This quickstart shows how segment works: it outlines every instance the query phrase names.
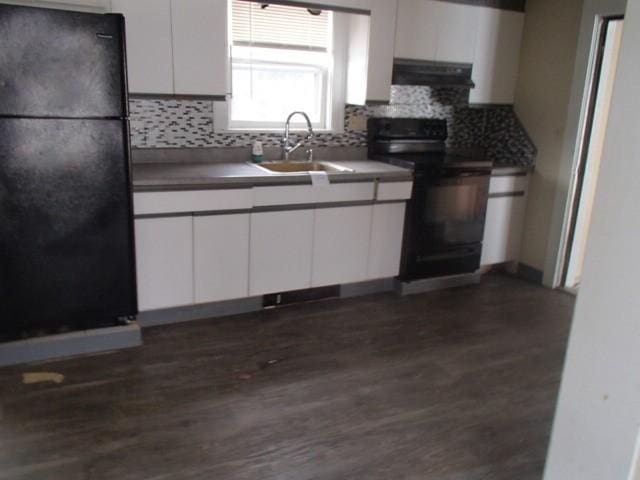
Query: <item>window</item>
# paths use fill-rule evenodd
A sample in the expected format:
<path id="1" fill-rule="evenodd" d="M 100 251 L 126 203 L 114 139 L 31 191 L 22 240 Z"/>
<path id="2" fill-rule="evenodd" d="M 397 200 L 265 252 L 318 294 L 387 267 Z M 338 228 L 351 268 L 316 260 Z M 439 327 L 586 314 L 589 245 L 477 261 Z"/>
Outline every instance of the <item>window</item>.
<path id="1" fill-rule="evenodd" d="M 334 103 L 339 100 L 341 88 L 334 85 L 336 77 L 336 63 L 333 52 L 333 13 L 325 10 L 309 10 L 305 8 L 238 0 L 233 0 L 231 13 L 232 65 L 232 77 L 233 93 L 231 100 L 227 102 L 228 129 L 281 129 L 286 118 L 292 111 L 301 110 L 308 114 L 315 129 L 328 130 L 336 126 L 333 121 Z M 303 123 L 291 123 L 293 128 L 303 127 Z M 302 118 L 294 118 L 299 122 Z"/>

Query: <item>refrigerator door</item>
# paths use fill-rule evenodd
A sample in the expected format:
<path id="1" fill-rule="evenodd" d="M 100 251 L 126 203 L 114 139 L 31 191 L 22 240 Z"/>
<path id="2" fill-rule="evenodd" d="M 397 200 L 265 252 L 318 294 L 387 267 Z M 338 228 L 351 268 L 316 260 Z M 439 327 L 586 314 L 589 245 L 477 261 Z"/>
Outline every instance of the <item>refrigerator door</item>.
<path id="1" fill-rule="evenodd" d="M 0 104 L 0 116 L 56 117 L 69 118 L 115 118 L 126 117 L 126 86 L 123 50 L 123 16 L 85 13 L 9 5 L 0 5 Z"/>
<path id="2" fill-rule="evenodd" d="M 70 325 L 89 327 L 113 323 L 117 316 L 136 315 L 136 299 L 131 197 L 126 120 L 32 119 L 2 118 L 0 122 L 0 260 L 0 331 L 14 333 L 25 330 Z"/>

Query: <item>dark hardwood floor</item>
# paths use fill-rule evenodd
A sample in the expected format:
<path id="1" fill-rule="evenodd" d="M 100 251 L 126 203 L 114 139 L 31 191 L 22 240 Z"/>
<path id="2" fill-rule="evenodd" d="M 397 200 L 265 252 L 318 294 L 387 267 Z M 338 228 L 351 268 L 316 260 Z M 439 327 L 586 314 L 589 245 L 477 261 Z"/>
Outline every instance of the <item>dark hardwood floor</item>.
<path id="1" fill-rule="evenodd" d="M 389 293 L 345 300 L 332 300 L 237 316 L 145 330 L 143 348 L 27 366 L 0 369 L 0 479 L 255 479 L 302 480 L 306 479 L 537 480 L 541 478 L 573 306 L 573 298 L 505 276 L 489 275 L 477 286 L 400 298 Z M 59 372 L 66 377 L 62 384 L 22 384 L 22 372 Z"/>

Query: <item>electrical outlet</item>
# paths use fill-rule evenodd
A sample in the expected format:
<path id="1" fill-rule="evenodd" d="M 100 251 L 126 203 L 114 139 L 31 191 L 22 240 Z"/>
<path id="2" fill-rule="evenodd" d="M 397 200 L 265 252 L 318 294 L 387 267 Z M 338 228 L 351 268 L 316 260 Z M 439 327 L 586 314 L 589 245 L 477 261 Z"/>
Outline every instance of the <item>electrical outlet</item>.
<path id="1" fill-rule="evenodd" d="M 366 127 L 367 121 L 367 117 L 363 115 L 355 115 L 350 117 L 349 116 L 348 129 L 356 131 L 362 131 L 366 130 L 367 126 Z"/>

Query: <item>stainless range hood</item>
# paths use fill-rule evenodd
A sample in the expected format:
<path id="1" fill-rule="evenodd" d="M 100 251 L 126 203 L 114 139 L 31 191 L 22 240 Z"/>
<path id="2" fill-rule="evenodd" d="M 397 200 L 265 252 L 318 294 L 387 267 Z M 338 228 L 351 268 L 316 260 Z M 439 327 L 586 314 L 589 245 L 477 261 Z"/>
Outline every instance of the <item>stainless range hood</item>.
<path id="1" fill-rule="evenodd" d="M 426 61 L 398 58 L 394 58 L 392 82 L 393 85 L 413 85 L 439 87 L 460 88 L 473 88 L 475 85 L 471 78 L 472 68 L 472 64 Z"/>

